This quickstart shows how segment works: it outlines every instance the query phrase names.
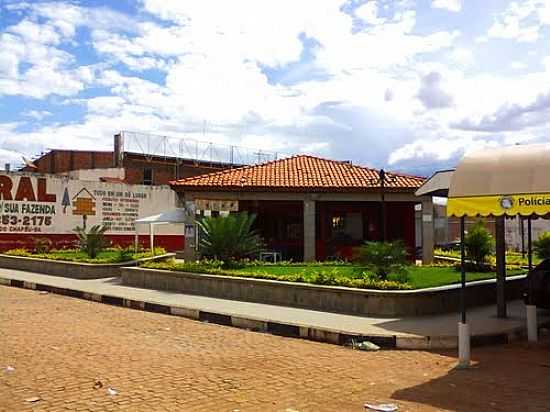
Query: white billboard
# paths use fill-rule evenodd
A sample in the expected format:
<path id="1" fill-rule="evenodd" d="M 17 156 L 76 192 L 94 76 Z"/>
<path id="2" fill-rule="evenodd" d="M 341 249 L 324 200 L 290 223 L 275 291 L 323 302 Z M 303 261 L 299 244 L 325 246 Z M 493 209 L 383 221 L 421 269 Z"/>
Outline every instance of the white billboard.
<path id="1" fill-rule="evenodd" d="M 20 234 L 72 234 L 75 227 L 84 225 L 88 227 L 99 224 L 109 226 L 108 235 L 129 235 L 135 232 L 134 220 L 175 208 L 177 204 L 177 195 L 168 186 L 149 186 L 76 180 L 67 177 L 21 173 L 0 173 L 0 233 Z M 157 230 L 161 233 L 178 233 L 178 229 L 166 227 Z"/>

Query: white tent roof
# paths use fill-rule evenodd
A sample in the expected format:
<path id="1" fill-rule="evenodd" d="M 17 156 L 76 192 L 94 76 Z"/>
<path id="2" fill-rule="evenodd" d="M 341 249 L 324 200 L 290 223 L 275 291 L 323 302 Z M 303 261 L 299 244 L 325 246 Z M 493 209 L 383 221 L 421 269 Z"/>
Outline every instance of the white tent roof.
<path id="1" fill-rule="evenodd" d="M 158 214 L 138 219 L 134 222 L 137 224 L 181 224 L 189 222 L 189 218 L 187 213 L 185 209 L 181 208 L 179 209 L 175 209 Z"/>

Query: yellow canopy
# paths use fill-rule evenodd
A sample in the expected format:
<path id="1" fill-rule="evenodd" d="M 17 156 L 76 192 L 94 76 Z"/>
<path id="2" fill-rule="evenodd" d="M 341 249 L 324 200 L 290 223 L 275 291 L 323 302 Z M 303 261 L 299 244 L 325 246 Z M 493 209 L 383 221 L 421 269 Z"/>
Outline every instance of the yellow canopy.
<path id="1" fill-rule="evenodd" d="M 458 166 L 451 179 L 447 209 L 447 216 L 498 216 L 505 215 L 512 216 L 519 215 L 528 216 L 533 214 L 542 216 L 550 213 L 550 144 L 518 145 L 495 149 L 488 149 L 465 156 Z"/>

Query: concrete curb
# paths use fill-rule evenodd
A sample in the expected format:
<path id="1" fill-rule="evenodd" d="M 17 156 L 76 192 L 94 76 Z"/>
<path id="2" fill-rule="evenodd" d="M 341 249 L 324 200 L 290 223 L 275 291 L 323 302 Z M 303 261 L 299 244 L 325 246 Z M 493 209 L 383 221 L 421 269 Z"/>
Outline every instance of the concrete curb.
<path id="1" fill-rule="evenodd" d="M 216 313 L 177 306 L 170 306 L 153 302 L 134 300 L 116 296 L 96 294 L 68 288 L 60 288 L 48 285 L 0 277 L 0 285 L 8 286 L 52 293 L 112 305 L 151 312 L 183 317 L 194 320 L 258 332 L 269 333 L 274 335 L 304 339 L 344 346 L 350 346 L 354 343 L 369 341 L 385 349 L 414 350 L 428 350 L 457 349 L 459 339 L 455 336 L 414 336 L 384 335 L 364 335 L 313 327 L 255 319 L 246 318 L 220 313 Z M 484 335 L 474 335 L 470 340 L 473 347 L 502 344 L 525 338 L 526 330 L 522 327 L 507 332 Z M 543 327 L 548 325 L 539 325 Z"/>

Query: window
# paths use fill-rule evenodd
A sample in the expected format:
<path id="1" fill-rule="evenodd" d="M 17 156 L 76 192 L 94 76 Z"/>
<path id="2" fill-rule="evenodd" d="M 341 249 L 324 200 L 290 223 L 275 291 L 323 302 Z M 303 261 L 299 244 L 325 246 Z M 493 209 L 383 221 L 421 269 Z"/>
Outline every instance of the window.
<path id="1" fill-rule="evenodd" d="M 361 213 L 355 212 L 343 212 L 331 216 L 330 225 L 332 238 L 347 238 L 356 241 L 363 239 L 363 218 Z"/>
<path id="2" fill-rule="evenodd" d="M 153 185 L 153 170 L 150 168 L 145 168 L 143 174 L 143 184 L 146 185 Z"/>
<path id="3" fill-rule="evenodd" d="M 345 228 L 345 220 L 344 216 L 340 215 L 336 216 L 333 216 L 331 221 L 332 225 L 332 232 L 334 233 L 339 232 L 343 232 Z"/>

